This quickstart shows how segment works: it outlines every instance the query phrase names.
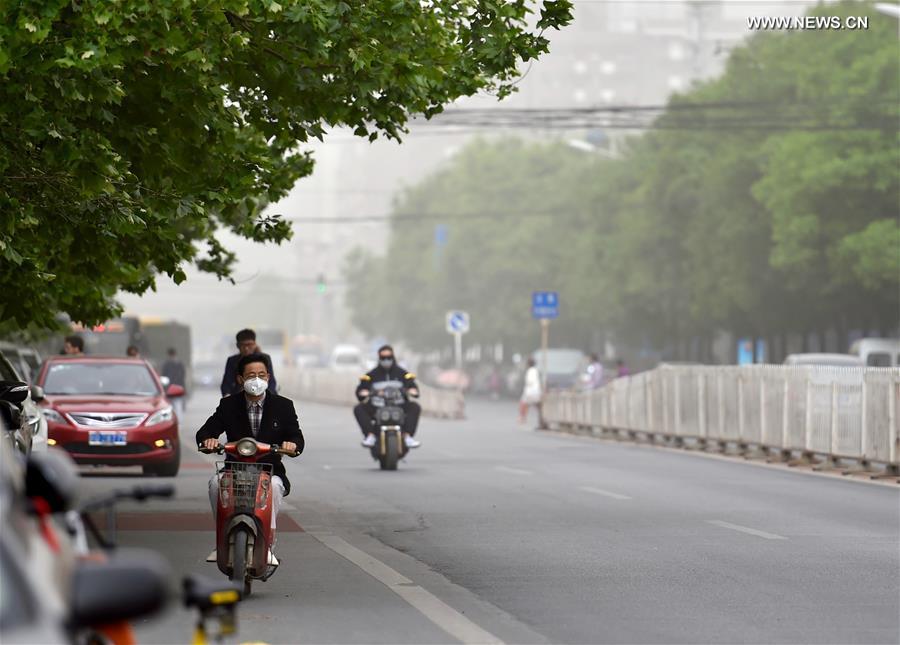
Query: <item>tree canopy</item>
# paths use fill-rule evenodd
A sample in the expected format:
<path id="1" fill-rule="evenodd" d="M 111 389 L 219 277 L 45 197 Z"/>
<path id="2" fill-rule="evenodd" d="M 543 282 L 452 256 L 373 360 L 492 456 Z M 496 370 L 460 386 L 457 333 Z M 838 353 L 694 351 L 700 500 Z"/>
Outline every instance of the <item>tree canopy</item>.
<path id="1" fill-rule="evenodd" d="M 529 300 L 531 290 L 559 289 L 563 310 L 554 332 L 557 342 L 596 347 L 598 330 L 629 344 L 663 350 L 723 331 L 760 337 L 834 329 L 895 330 L 900 309 L 900 167 L 897 163 L 900 72 L 895 20 L 875 13 L 867 3 L 845 2 L 812 11 L 871 17 L 868 31 L 762 33 L 731 53 L 723 75 L 672 98 L 667 109 L 647 134 L 629 140 L 617 159 L 607 159 L 562 145 L 481 140 L 400 199 L 386 260 L 358 253 L 347 266 L 357 324 L 369 333 L 400 337 L 421 350 L 443 345 L 442 312 L 456 307 L 472 311 L 474 342 L 502 342 L 527 352 L 538 343 L 537 326 L 530 321 Z M 437 248 L 431 231 L 437 222 L 449 228 L 447 247 Z"/>
<path id="2" fill-rule="evenodd" d="M 546 30 L 564 26 L 572 19 L 569 0 L 545 0 L 536 19 L 527 0 L 374 0 L 361 3 L 303 0 L 25 0 L 0 4 L 0 293 L 0 324 L 49 324 L 59 311 L 90 324 L 117 313 L 116 291 L 146 292 L 160 271 L 182 282 L 185 261 L 227 278 L 235 257 L 214 238 L 220 227 L 260 242 L 280 242 L 290 237 L 290 226 L 278 217 L 261 214 L 266 205 L 284 196 L 298 179 L 312 172 L 313 160 L 301 145 L 336 125 L 350 127 L 358 137 L 400 139 L 411 115 L 433 116 L 453 99 L 485 90 L 501 98 L 513 90 L 519 64 L 547 52 Z"/>

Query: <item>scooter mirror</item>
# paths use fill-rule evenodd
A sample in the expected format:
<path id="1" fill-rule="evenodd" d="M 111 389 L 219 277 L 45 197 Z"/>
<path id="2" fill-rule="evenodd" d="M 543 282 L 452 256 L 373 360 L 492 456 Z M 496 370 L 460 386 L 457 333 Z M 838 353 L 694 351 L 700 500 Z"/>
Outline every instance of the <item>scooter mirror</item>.
<path id="1" fill-rule="evenodd" d="M 29 386 L 25 383 L 16 381 L 0 381 L 0 400 L 2 400 L 17 405 L 23 403 L 28 396 L 30 392 Z"/>
<path id="2" fill-rule="evenodd" d="M 105 562 L 87 561 L 80 563 L 73 576 L 72 603 L 70 620 L 74 627 L 84 627 L 121 621 L 149 615 L 155 613 L 164 607 L 168 598 L 168 582 L 171 577 L 171 568 L 161 556 L 150 550 L 118 550 Z"/>
<path id="3" fill-rule="evenodd" d="M 31 498 L 38 497 L 45 500 L 53 513 L 63 512 L 74 508 L 80 486 L 79 475 L 76 465 L 70 456 L 62 450 L 53 449 L 43 453 L 31 453 L 26 466 L 25 487 L 26 495 Z"/>

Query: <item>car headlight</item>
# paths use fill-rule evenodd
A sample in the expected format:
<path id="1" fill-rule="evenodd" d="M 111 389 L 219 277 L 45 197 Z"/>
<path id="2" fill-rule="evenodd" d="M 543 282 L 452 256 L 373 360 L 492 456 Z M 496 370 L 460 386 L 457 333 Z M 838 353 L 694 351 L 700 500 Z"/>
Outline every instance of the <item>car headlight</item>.
<path id="1" fill-rule="evenodd" d="M 49 422 L 60 424 L 66 424 L 66 421 L 61 414 L 57 411 L 51 408 L 43 408 L 42 411 L 45 419 Z"/>
<path id="2" fill-rule="evenodd" d="M 239 441 L 236 447 L 238 454 L 244 457 L 250 457 L 256 454 L 258 448 L 257 444 L 254 440 L 245 438 Z"/>
<path id="3" fill-rule="evenodd" d="M 174 418 L 174 413 L 173 408 L 170 406 L 156 412 L 147 420 L 146 425 L 153 425 L 170 421 Z"/>

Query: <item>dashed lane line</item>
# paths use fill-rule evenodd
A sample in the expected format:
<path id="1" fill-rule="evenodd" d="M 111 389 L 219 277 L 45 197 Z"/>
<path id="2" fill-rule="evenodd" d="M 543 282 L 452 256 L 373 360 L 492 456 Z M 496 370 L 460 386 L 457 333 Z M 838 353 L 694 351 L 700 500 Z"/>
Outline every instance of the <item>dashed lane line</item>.
<path id="1" fill-rule="evenodd" d="M 724 528 L 771 540 L 786 540 L 786 537 L 740 525 L 734 524 L 720 520 L 705 520 L 709 523 Z"/>
<path id="2" fill-rule="evenodd" d="M 504 466 L 495 466 L 495 470 L 499 472 L 503 472 L 508 474 L 523 475 L 534 475 L 533 471 Z"/>
<path id="3" fill-rule="evenodd" d="M 619 500 L 628 500 L 633 499 L 629 496 L 620 494 L 593 487 L 584 486 L 579 489 L 586 492 Z"/>

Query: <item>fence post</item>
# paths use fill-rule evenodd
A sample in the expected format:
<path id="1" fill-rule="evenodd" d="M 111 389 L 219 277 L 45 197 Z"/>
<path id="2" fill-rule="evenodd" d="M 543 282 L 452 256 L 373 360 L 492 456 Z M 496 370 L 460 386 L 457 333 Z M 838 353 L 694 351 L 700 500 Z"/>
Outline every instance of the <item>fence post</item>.
<path id="1" fill-rule="evenodd" d="M 790 455 L 789 440 L 789 402 L 790 380 L 789 376 L 793 373 L 792 369 L 784 375 L 783 394 L 782 426 L 781 439 L 781 459 L 789 459 Z"/>
<path id="2" fill-rule="evenodd" d="M 646 431 L 652 431 L 654 420 L 652 410 L 650 378 L 649 375 L 644 378 L 645 401 L 646 417 Z"/>
<path id="3" fill-rule="evenodd" d="M 859 453 L 862 462 L 865 466 L 868 462 L 867 453 L 868 436 L 867 425 L 867 406 L 868 390 L 867 386 L 868 380 L 863 372 L 862 387 L 862 396 L 860 432 L 860 448 Z"/>
<path id="4" fill-rule="evenodd" d="M 706 412 L 706 384 L 707 380 L 704 374 L 700 373 L 698 376 L 698 416 L 699 434 L 701 439 L 701 443 L 705 445 L 707 435 Z"/>
<path id="5" fill-rule="evenodd" d="M 811 446 L 812 440 L 812 390 L 811 381 L 807 372 L 805 376 L 806 398 L 805 417 L 804 421 L 805 425 L 804 432 L 805 437 L 802 457 L 799 463 L 809 462 L 813 454 Z"/>
<path id="6" fill-rule="evenodd" d="M 891 380 L 889 403 L 889 438 L 890 442 L 889 449 L 889 460 L 896 471 L 897 463 L 897 448 L 898 432 L 896 420 L 896 402 L 899 384 L 894 376 Z"/>
<path id="7" fill-rule="evenodd" d="M 632 398 L 632 391 L 631 384 L 632 377 L 626 377 L 626 391 L 625 395 L 626 403 L 626 407 L 625 422 L 628 429 L 633 430 L 634 429 L 631 417 Z"/>
<path id="8" fill-rule="evenodd" d="M 662 434 L 668 434 L 670 425 L 669 410 L 669 394 L 668 371 L 661 372 L 662 398 Z"/>
<path id="9" fill-rule="evenodd" d="M 717 366 L 716 370 L 717 374 L 717 420 L 718 434 L 717 438 L 720 451 L 724 451 L 726 444 L 722 437 L 724 425 L 724 398 L 723 394 L 724 390 L 723 377 L 723 368 Z"/>
<path id="10" fill-rule="evenodd" d="M 681 437 L 681 411 L 680 388 L 680 379 L 676 369 L 674 377 L 674 428 L 673 432 L 676 437 Z"/>
<path id="11" fill-rule="evenodd" d="M 739 444 L 742 449 L 745 445 L 744 436 L 745 438 L 744 399 L 744 381 L 742 372 L 738 372 L 737 376 L 738 386 L 737 406 L 738 408 L 738 428 Z"/>
<path id="12" fill-rule="evenodd" d="M 760 445 L 765 453 L 767 450 L 769 441 L 768 432 L 768 428 L 766 410 L 766 381 L 765 374 L 761 374 L 759 381 L 759 402 L 760 408 L 759 412 L 760 434 Z"/>
<path id="13" fill-rule="evenodd" d="M 831 390 L 831 401 L 830 406 L 831 410 L 830 421 L 830 431 L 831 435 L 830 444 L 830 453 L 826 459 L 827 466 L 823 465 L 819 468 L 830 468 L 837 465 L 838 443 L 838 382 L 833 380 Z"/>

